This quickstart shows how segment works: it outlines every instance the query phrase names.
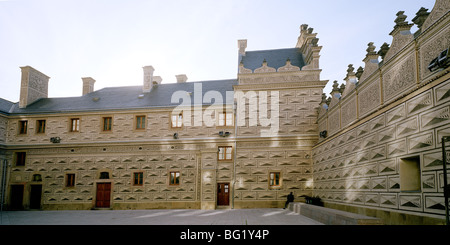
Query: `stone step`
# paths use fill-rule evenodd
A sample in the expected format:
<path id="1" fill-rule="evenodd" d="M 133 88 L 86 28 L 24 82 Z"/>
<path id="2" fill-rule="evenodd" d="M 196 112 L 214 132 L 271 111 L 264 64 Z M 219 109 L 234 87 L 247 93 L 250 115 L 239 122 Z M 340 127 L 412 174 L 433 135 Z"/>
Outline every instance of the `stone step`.
<path id="1" fill-rule="evenodd" d="M 384 223 L 381 219 L 362 215 L 343 211 L 334 209 L 327 208 L 319 206 L 297 202 L 289 203 L 289 210 L 312 219 L 327 225 L 383 225 Z"/>

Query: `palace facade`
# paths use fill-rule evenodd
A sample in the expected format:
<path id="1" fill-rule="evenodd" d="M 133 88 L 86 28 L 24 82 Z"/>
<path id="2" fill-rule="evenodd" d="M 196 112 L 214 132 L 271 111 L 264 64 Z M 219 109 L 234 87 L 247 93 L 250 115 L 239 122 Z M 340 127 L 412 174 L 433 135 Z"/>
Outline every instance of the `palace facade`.
<path id="1" fill-rule="evenodd" d="M 392 44 L 383 44 L 377 52 L 373 43 L 368 44 L 365 66 L 355 70 L 350 64 L 344 85 L 339 87 L 336 81 L 329 99 L 322 91 L 329 80 L 321 80 L 319 63 L 321 47 L 312 28 L 302 24 L 295 48 L 247 51 L 247 40 L 238 40 L 238 73 L 235 79 L 189 82 L 184 74 L 176 76 L 178 82 L 164 84 L 151 65 L 143 67 L 143 86 L 111 87 L 94 90 L 95 79 L 89 77 L 82 78 L 82 95 L 68 98 L 52 98 L 48 96 L 49 76 L 29 66 L 22 67 L 20 100 L 16 103 L 0 99 L 0 144 L 2 208 L 10 210 L 25 209 L 61 210 L 66 209 L 139 209 L 174 208 L 205 209 L 228 208 L 270 208 L 283 207 L 288 193 L 293 192 L 297 201 L 302 201 L 305 196 L 319 196 L 325 206 L 383 218 L 387 224 L 418 223 L 441 223 L 444 218 L 444 183 L 441 138 L 450 134 L 450 85 L 449 62 L 445 52 L 450 47 L 450 2 L 437 0 L 432 10 L 420 9 L 410 25 L 402 11 L 398 12 L 392 34 Z M 415 23 L 419 30 L 412 34 L 410 30 Z"/>

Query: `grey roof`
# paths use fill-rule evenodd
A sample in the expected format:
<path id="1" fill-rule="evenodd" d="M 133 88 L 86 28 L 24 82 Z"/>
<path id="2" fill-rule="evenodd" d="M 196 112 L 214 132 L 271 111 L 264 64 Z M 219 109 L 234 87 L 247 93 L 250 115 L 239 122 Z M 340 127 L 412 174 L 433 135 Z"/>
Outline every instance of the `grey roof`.
<path id="1" fill-rule="evenodd" d="M 0 98 L 0 113 L 7 113 L 5 114 L 9 113 L 9 112 L 14 104 L 14 103 L 4 99 Z"/>
<path id="2" fill-rule="evenodd" d="M 286 65 L 286 60 L 290 59 L 292 65 L 302 68 L 305 64 L 302 53 L 299 48 L 289 48 L 285 49 L 264 50 L 260 51 L 249 51 L 245 52 L 245 56 L 241 56 L 239 62 L 243 62 L 245 68 L 249 69 L 254 70 L 262 66 L 263 61 L 266 60 L 268 66 L 277 69 L 281 67 Z"/>
<path id="3" fill-rule="evenodd" d="M 226 97 L 227 91 L 233 92 L 233 85 L 237 85 L 237 79 L 232 79 L 228 80 L 222 80 L 195 82 L 161 84 L 153 87 L 149 93 L 142 93 L 142 86 L 108 87 L 78 97 L 56 98 L 42 98 L 22 109 L 18 107 L 18 103 L 14 104 L 13 109 L 11 113 L 19 114 L 38 113 L 48 113 L 86 111 L 116 110 L 127 109 L 134 109 L 160 107 L 175 107 L 185 102 L 178 99 L 176 103 L 171 103 L 172 95 L 175 98 L 190 96 L 192 105 L 194 105 L 194 97 L 197 97 L 193 88 L 201 89 L 202 93 L 201 99 L 208 91 L 211 96 L 216 90 L 220 94 L 222 98 L 216 102 L 214 100 L 210 104 L 208 100 L 202 105 L 207 105 L 215 103 L 221 99 L 228 104 L 233 103 L 233 97 Z M 193 93 L 189 95 L 188 92 Z"/>

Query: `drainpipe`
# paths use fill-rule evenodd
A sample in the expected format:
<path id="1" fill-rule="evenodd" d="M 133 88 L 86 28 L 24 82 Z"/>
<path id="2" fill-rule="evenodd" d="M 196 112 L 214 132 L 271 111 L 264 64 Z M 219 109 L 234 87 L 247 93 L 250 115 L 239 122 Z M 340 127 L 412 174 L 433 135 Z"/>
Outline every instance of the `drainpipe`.
<path id="1" fill-rule="evenodd" d="M 442 152 L 443 168 L 444 188 L 444 197 L 445 213 L 446 225 L 450 225 L 449 210 L 448 204 L 448 200 L 450 195 L 450 185 L 448 185 L 447 178 L 447 170 L 446 166 L 447 162 L 446 155 L 445 142 L 450 141 L 450 137 L 446 136 L 445 136 L 441 138 L 442 146 Z"/>
<path id="2" fill-rule="evenodd" d="M 0 191 L 1 195 L 0 200 L 0 212 L 4 211 L 3 210 L 4 202 L 6 195 L 6 177 L 7 165 L 7 161 L 5 158 L 2 162 L 2 173 L 0 187 Z"/>
<path id="3" fill-rule="evenodd" d="M 233 161 L 233 183 L 232 202 L 232 209 L 234 209 L 234 200 L 235 192 L 236 174 L 236 159 L 237 153 L 236 155 L 237 149 L 237 102 L 234 102 L 233 104 L 234 116 L 234 122 L 235 126 L 234 135 L 234 142 Z"/>

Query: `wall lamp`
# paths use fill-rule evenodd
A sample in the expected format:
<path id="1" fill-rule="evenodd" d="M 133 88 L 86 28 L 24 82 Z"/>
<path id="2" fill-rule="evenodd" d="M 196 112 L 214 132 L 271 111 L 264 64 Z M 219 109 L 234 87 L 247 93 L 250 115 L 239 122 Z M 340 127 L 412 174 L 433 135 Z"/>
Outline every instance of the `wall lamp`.
<path id="1" fill-rule="evenodd" d="M 50 142 L 55 143 L 60 143 L 61 140 L 60 137 L 51 137 L 50 140 Z"/>
<path id="2" fill-rule="evenodd" d="M 219 136 L 223 137 L 227 137 L 232 133 L 228 132 L 220 131 L 219 134 Z"/>
<path id="3" fill-rule="evenodd" d="M 428 66 L 428 69 L 432 72 L 437 70 L 441 68 L 444 69 L 450 66 L 450 60 L 449 55 L 448 53 L 449 49 L 446 49 L 439 54 L 439 56 L 432 60 Z"/>

